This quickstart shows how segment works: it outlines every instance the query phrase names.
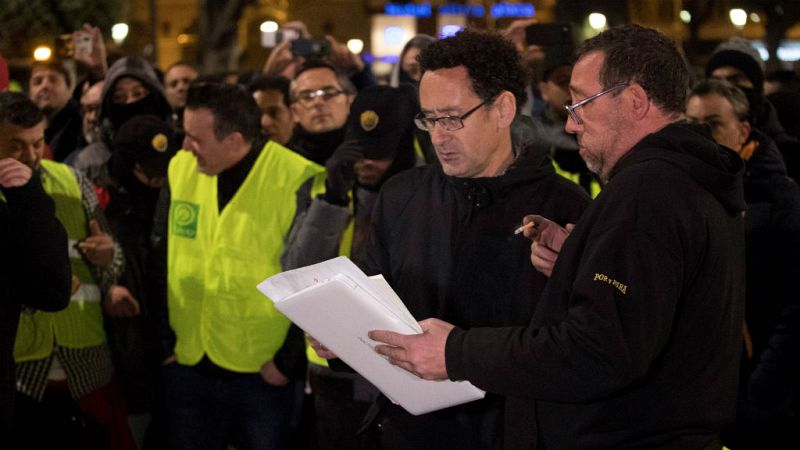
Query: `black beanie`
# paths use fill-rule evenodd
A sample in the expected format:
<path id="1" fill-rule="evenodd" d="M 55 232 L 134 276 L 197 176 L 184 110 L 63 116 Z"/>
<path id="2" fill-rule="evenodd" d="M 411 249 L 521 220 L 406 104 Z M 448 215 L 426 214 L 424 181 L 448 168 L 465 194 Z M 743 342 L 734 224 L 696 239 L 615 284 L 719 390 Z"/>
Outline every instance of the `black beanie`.
<path id="1" fill-rule="evenodd" d="M 721 50 L 713 54 L 706 65 L 705 71 L 706 76 L 710 77 L 712 72 L 720 67 L 726 66 L 730 66 L 742 71 L 747 78 L 751 81 L 754 86 L 754 90 L 758 92 L 763 92 L 764 73 L 758 61 L 748 54 L 737 50 L 728 49 Z"/>

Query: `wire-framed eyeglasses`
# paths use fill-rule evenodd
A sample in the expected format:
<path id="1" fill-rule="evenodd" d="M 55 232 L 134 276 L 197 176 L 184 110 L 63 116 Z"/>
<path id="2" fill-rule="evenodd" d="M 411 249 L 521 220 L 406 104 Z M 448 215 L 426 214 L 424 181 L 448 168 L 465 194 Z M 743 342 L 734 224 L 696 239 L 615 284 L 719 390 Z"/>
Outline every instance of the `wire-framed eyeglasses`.
<path id="1" fill-rule="evenodd" d="M 441 128 L 447 131 L 455 131 L 463 128 L 464 125 L 463 121 L 473 113 L 483 106 L 490 102 L 493 99 L 489 99 L 483 101 L 475 107 L 471 109 L 459 116 L 426 117 L 423 113 L 420 113 L 415 116 L 414 121 L 417 127 L 421 130 L 430 132 L 434 127 L 438 123 Z"/>
<path id="2" fill-rule="evenodd" d="M 304 91 L 299 92 L 295 97 L 294 101 L 303 105 L 304 106 L 310 106 L 316 98 L 320 97 L 324 100 L 328 100 L 339 95 L 344 94 L 343 90 L 332 87 L 326 87 L 320 89 Z"/>
<path id="3" fill-rule="evenodd" d="M 576 124 L 581 125 L 582 121 L 580 117 L 575 110 L 579 107 L 583 106 L 591 102 L 604 95 L 626 86 L 628 86 L 627 82 L 616 85 L 581 100 L 573 104 L 565 106 L 570 116 Z"/>

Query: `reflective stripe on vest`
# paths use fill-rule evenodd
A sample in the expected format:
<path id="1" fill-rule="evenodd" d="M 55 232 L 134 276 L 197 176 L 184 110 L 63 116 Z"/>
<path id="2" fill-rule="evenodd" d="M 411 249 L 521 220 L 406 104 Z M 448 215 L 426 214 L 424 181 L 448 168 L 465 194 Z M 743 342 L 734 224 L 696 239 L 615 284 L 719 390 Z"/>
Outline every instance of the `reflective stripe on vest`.
<path id="1" fill-rule="evenodd" d="M 556 173 L 578 185 L 581 186 L 580 178 L 580 174 L 567 171 L 561 168 L 559 164 L 553 159 L 552 164 L 556 172 Z M 596 198 L 599 194 L 602 189 L 601 185 L 596 179 L 592 178 L 590 185 L 590 190 L 589 194 L 592 199 Z"/>
<path id="2" fill-rule="evenodd" d="M 296 191 L 311 177 L 323 177 L 324 168 L 271 141 L 265 146 L 245 180 L 222 211 L 218 210 L 217 177 L 198 173 L 196 158 L 189 151 L 180 151 L 170 162 L 168 173 L 171 196 L 168 230 L 168 303 L 170 324 L 176 335 L 175 355 L 181 364 L 192 365 L 200 361 L 205 353 L 216 364 L 226 369 L 241 372 L 258 372 L 262 364 L 271 359 L 284 342 L 289 322 L 255 287 L 264 279 L 281 271 L 280 257 L 296 211 Z"/>
<path id="3" fill-rule="evenodd" d="M 15 361 L 20 362 L 46 358 L 51 354 L 54 343 L 71 348 L 85 348 L 99 345 L 106 341 L 100 300 L 101 294 L 88 267 L 76 248 L 77 242 L 85 239 L 88 233 L 88 224 L 83 206 L 81 189 L 71 168 L 63 164 L 46 160 L 42 160 L 42 183 L 45 190 L 54 200 L 57 217 L 66 230 L 69 238 L 69 251 L 72 273 L 79 278 L 81 286 L 76 293 L 72 295 L 70 305 L 64 310 L 55 313 L 39 311 L 21 314 L 14 350 Z"/>

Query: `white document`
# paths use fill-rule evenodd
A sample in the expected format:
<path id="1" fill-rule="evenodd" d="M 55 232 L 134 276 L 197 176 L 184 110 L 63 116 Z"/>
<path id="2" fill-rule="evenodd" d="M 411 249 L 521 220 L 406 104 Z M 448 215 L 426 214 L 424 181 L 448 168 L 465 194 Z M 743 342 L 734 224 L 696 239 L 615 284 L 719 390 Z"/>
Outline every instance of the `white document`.
<path id="1" fill-rule="evenodd" d="M 368 338 L 367 333 L 372 330 L 388 330 L 406 334 L 417 334 L 423 331 L 397 295 L 382 276 L 368 277 L 346 257 L 339 257 L 321 263 L 274 275 L 258 285 L 258 289 L 273 301 L 277 309 L 307 333 L 313 336 L 351 367 L 367 379 L 390 399 L 414 415 L 418 415 L 483 398 L 486 393 L 466 381 L 436 381 L 424 380 L 398 367 L 391 365 L 385 358 L 374 351 L 375 342 Z"/>

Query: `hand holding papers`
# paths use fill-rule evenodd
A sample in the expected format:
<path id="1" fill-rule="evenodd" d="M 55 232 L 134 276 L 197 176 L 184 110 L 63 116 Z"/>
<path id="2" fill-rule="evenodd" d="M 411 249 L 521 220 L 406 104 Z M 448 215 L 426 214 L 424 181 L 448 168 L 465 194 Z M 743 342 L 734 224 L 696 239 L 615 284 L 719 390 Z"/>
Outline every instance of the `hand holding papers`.
<path id="1" fill-rule="evenodd" d="M 387 330 L 407 335 L 422 333 L 422 329 L 384 278 L 369 278 L 345 257 L 339 257 L 322 263 L 278 274 L 259 284 L 258 289 L 273 301 L 277 309 L 309 334 L 313 336 L 382 391 L 392 401 L 399 404 L 412 414 L 418 415 L 482 398 L 485 393 L 467 382 L 437 381 L 424 380 L 398 367 L 391 365 L 385 358 L 374 351 L 376 343 L 366 335 L 372 330 Z"/>

